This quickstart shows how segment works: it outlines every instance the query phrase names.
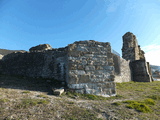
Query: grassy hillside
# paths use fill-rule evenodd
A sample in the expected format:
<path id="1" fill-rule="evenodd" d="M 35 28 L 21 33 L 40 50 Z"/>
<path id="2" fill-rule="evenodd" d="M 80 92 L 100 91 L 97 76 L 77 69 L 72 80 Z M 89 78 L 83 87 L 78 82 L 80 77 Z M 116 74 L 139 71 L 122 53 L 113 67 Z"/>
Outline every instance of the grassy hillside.
<path id="1" fill-rule="evenodd" d="M 51 87 L 55 87 L 59 84 L 51 80 L 34 79 L 26 78 L 9 77 L 5 76 L 0 76 L 0 120 L 104 120 L 108 119 L 121 120 L 160 120 L 160 82 L 144 83 L 143 82 L 139 83 L 136 82 L 120 83 L 117 84 L 117 96 L 113 97 L 107 98 L 91 95 L 87 95 L 79 94 L 68 92 L 59 97 L 52 95 Z"/>

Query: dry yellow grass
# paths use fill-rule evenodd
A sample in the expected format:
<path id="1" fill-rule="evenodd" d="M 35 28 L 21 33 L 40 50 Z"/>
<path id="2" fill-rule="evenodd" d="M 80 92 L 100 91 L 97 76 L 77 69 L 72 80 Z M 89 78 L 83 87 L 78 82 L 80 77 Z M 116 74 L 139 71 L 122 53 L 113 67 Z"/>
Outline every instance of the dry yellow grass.
<path id="1" fill-rule="evenodd" d="M 66 94 L 59 97 L 52 95 L 50 90 L 54 82 L 48 84 L 47 80 L 23 78 L 12 77 L 0 76 L 0 120 L 48 120 L 98 120 L 115 119 L 119 120 L 124 119 L 128 120 L 132 119 L 143 120 L 156 120 L 160 119 L 160 82 L 144 83 L 137 83 L 133 82 L 117 84 L 117 91 L 118 97 L 113 97 L 105 99 L 101 97 L 94 96 L 90 95 L 72 94 L 73 93 Z M 124 101 L 129 101 L 129 99 L 132 103 L 136 103 L 136 102 L 145 104 L 152 110 L 146 113 L 144 113 L 139 111 L 134 108 L 136 106 L 126 107 L 131 104 Z"/>

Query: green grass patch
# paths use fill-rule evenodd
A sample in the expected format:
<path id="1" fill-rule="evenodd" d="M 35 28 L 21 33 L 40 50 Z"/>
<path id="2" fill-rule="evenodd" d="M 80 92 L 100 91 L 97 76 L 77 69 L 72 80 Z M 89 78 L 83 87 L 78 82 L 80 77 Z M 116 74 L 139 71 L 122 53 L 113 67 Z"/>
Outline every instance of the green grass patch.
<path id="1" fill-rule="evenodd" d="M 155 100 L 160 100 L 160 95 L 149 95 L 151 96 L 147 96 L 147 97 L 152 99 Z"/>
<path id="2" fill-rule="evenodd" d="M 155 105 L 155 101 L 153 99 L 149 98 L 147 99 L 146 100 L 145 98 L 144 103 L 150 105 Z"/>
<path id="3" fill-rule="evenodd" d="M 36 106 L 42 104 L 48 104 L 49 102 L 49 100 L 37 99 L 22 99 L 21 103 L 15 107 L 20 108 L 26 108 L 32 106 Z"/>
<path id="4" fill-rule="evenodd" d="M 74 104 L 76 102 L 70 101 L 66 103 L 70 104 Z"/>
<path id="5" fill-rule="evenodd" d="M 29 91 L 24 91 L 21 93 L 25 93 L 26 94 L 31 92 Z"/>
<path id="6" fill-rule="evenodd" d="M 131 103 L 128 105 L 126 107 L 137 110 L 137 111 L 145 113 L 151 112 L 151 111 L 150 107 L 143 103 L 135 102 L 133 103 Z"/>
<path id="7" fill-rule="evenodd" d="M 126 90 L 130 90 L 134 91 L 132 90 L 137 91 L 141 91 L 142 92 L 146 90 L 142 88 L 146 87 L 144 88 L 149 88 L 153 89 L 151 88 L 155 89 L 156 88 L 157 90 L 158 86 L 154 87 L 156 86 L 151 86 L 149 82 L 136 82 L 130 81 L 132 82 L 117 83 L 116 84 L 116 88 L 119 88 L 117 89 L 124 90 L 122 89 Z M 154 85 L 157 83 L 152 83 Z"/>
<path id="8" fill-rule="evenodd" d="M 137 89 L 134 91 L 143 92 L 145 91 L 142 89 Z"/>
<path id="9" fill-rule="evenodd" d="M 88 94 L 83 94 L 82 96 L 87 99 L 90 100 L 105 100 L 107 98 L 100 96 Z"/>
<path id="10" fill-rule="evenodd" d="M 94 111 L 89 110 L 82 108 L 77 107 L 73 107 L 73 108 L 68 110 L 66 113 L 67 114 L 65 114 L 61 117 L 64 118 L 66 120 L 103 120 L 101 118 L 97 118 L 97 114 L 95 113 L 94 112 Z"/>
<path id="11" fill-rule="evenodd" d="M 81 99 L 94 100 L 104 100 L 117 99 L 124 98 L 120 95 L 118 95 L 110 97 L 106 97 L 100 96 L 89 94 L 82 94 L 74 92 L 66 92 L 65 95 L 71 98 L 76 99 Z M 64 95 L 64 94 L 63 93 L 63 95 Z"/>
<path id="12" fill-rule="evenodd" d="M 37 97 L 46 98 L 48 98 L 48 96 L 41 94 L 39 95 L 37 95 Z"/>
<path id="13" fill-rule="evenodd" d="M 4 98 L 2 99 L 0 99 L 0 104 L 3 103 L 10 101 L 9 100 Z"/>
<path id="14" fill-rule="evenodd" d="M 121 105 L 121 103 L 119 102 L 115 102 L 111 104 L 117 106 Z"/>
<path id="15" fill-rule="evenodd" d="M 146 113 L 151 112 L 152 112 L 151 108 L 147 105 L 155 105 L 155 101 L 152 99 L 147 99 L 143 101 L 136 101 L 130 100 L 122 102 L 125 103 L 129 104 L 125 106 L 128 108 L 133 109 L 134 109 L 140 112 Z"/>

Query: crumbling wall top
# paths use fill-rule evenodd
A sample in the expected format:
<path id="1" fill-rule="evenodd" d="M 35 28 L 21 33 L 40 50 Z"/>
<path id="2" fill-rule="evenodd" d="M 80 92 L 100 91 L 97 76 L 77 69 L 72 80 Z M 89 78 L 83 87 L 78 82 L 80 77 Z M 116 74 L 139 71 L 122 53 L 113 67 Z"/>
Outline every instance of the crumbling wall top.
<path id="1" fill-rule="evenodd" d="M 47 44 L 41 44 L 30 48 L 29 51 L 32 52 L 41 52 L 47 50 L 52 50 L 52 49 L 51 45 Z"/>
<path id="2" fill-rule="evenodd" d="M 131 40 L 136 39 L 136 37 L 133 33 L 129 32 L 125 33 L 123 36 L 123 40 Z"/>
<path id="3" fill-rule="evenodd" d="M 83 44 L 90 45 L 88 44 L 95 46 L 93 45 L 97 46 L 96 45 L 100 45 L 105 47 L 106 45 L 110 45 L 110 43 L 108 42 L 100 42 L 93 40 L 87 40 L 83 41 L 77 41 L 72 44 Z M 72 45 L 71 43 L 69 46 Z M 99 46 L 99 47 L 100 47 L 101 46 Z"/>
<path id="4" fill-rule="evenodd" d="M 129 32 L 128 32 L 124 35 L 123 36 L 123 43 L 122 52 L 122 56 L 124 59 L 133 61 L 136 60 L 145 59 L 144 52 L 144 50 L 143 52 L 138 44 L 136 37 L 133 33 Z"/>

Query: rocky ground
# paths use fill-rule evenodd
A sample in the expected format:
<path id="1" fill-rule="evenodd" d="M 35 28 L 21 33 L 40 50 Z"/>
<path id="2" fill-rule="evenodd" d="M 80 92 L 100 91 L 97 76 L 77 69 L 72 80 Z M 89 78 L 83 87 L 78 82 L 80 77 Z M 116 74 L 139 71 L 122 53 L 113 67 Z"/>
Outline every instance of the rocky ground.
<path id="1" fill-rule="evenodd" d="M 0 120 L 160 120 L 160 82 L 144 83 L 137 83 L 133 82 L 125 83 L 117 83 L 117 96 L 108 98 L 105 98 L 92 95 L 85 95 L 67 92 L 61 96 L 53 96 L 51 87 L 59 87 L 59 83 L 56 81 L 45 79 L 47 80 L 41 79 L 36 79 L 17 77 L 13 77 L 1 75 L 0 78 Z"/>

